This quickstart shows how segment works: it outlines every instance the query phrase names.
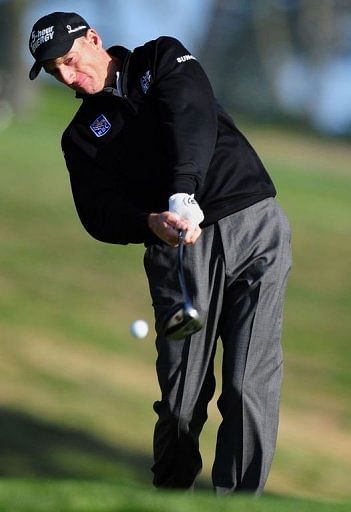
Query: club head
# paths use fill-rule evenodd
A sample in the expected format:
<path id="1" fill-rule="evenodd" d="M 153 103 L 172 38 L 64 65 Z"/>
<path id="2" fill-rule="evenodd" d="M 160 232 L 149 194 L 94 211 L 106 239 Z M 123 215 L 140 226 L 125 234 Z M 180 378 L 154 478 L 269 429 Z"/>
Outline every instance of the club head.
<path id="1" fill-rule="evenodd" d="M 169 340 L 180 340 L 199 331 L 202 327 L 202 323 L 196 309 L 190 304 L 184 303 L 173 308 L 164 322 L 162 332 L 165 337 Z"/>

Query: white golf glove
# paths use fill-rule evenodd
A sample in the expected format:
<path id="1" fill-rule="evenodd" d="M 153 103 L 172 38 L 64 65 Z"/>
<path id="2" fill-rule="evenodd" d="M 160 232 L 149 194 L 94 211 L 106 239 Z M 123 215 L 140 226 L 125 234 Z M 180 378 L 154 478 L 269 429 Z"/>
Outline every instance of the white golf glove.
<path id="1" fill-rule="evenodd" d="M 194 198 L 194 194 L 190 195 L 186 193 L 177 193 L 172 195 L 169 199 L 169 211 L 173 213 L 178 214 L 181 219 L 188 222 L 190 227 L 194 228 L 201 223 L 204 219 L 204 215 L 196 200 Z"/>

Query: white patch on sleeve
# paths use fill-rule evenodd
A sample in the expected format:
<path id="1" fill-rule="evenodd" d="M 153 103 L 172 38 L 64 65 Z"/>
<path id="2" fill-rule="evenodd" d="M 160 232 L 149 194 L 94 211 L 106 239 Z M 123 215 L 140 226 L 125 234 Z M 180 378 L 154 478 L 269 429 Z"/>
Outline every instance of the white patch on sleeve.
<path id="1" fill-rule="evenodd" d="M 198 60 L 192 55 L 188 54 L 177 58 L 177 62 L 180 63 L 192 60 Z"/>

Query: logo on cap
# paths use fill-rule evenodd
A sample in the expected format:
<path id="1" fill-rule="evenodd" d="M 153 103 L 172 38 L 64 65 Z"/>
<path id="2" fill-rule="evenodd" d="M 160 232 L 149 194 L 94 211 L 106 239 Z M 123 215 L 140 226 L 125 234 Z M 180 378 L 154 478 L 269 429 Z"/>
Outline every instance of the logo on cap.
<path id="1" fill-rule="evenodd" d="M 29 48 L 35 60 L 35 62 L 30 71 L 29 78 L 32 80 L 37 77 L 42 67 L 45 60 L 55 59 L 63 56 L 71 49 L 76 39 L 85 35 L 86 31 L 90 28 L 88 23 L 78 14 L 69 12 L 54 12 L 39 19 L 34 25 L 31 32 L 29 40 Z"/>
<path id="2" fill-rule="evenodd" d="M 48 27 L 40 30 L 34 31 L 32 31 L 31 36 L 31 50 L 33 54 L 34 54 L 37 49 L 40 45 L 53 39 L 55 31 L 54 30 L 54 26 L 50 26 Z"/>
<path id="3" fill-rule="evenodd" d="M 111 126 L 110 122 L 107 119 L 102 113 L 90 126 L 90 128 L 96 136 L 97 137 L 101 137 L 103 136 L 110 130 Z"/>
<path id="4" fill-rule="evenodd" d="M 69 34 L 82 30 L 88 28 L 86 25 L 82 25 L 77 27 L 73 29 L 72 29 L 71 25 L 67 25 L 66 27 Z"/>

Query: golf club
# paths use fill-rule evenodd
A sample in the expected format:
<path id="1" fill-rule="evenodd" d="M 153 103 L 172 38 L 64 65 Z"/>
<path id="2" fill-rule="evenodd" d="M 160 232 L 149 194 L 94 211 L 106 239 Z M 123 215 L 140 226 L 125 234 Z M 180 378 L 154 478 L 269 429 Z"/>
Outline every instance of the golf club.
<path id="1" fill-rule="evenodd" d="M 179 234 L 178 257 L 178 276 L 183 298 L 183 303 L 175 305 L 168 315 L 164 322 L 162 330 L 163 335 L 169 340 L 179 340 L 193 334 L 202 328 L 202 324 L 197 310 L 193 306 L 188 293 L 185 281 L 183 264 L 184 246 L 184 240 L 185 232 L 180 230 Z"/>

